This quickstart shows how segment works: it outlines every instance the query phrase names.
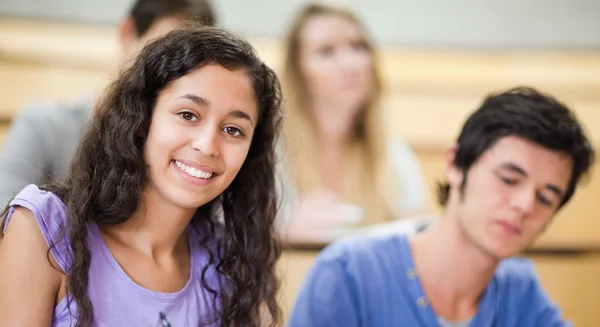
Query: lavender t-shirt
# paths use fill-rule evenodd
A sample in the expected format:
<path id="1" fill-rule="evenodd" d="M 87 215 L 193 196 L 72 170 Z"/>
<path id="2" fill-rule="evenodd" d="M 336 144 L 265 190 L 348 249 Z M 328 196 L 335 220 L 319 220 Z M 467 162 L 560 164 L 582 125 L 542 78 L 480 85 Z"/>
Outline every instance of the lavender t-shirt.
<path id="1" fill-rule="evenodd" d="M 202 321 L 208 326 L 218 326 L 214 320 L 213 295 L 201 285 L 201 274 L 208 261 L 208 254 L 199 244 L 199 236 L 192 228 L 188 229 L 191 266 L 190 278 L 182 290 L 174 293 L 156 292 L 139 286 L 124 272 L 107 247 L 97 225 L 91 223 L 88 227 L 89 246 L 91 254 L 91 263 L 89 275 L 88 295 L 94 307 L 94 327 L 133 326 L 155 327 L 163 326 L 158 313 L 163 311 L 172 327 L 199 326 Z M 55 245 L 51 248 L 51 254 L 62 270 L 66 271 L 71 263 L 72 253 L 67 237 L 59 237 L 66 222 L 66 208 L 63 202 L 53 193 L 41 190 L 36 185 L 28 185 L 12 200 L 5 228 L 8 224 L 15 208 L 19 206 L 27 208 L 34 213 L 39 227 L 47 243 Z M 52 326 L 57 327 L 75 326 L 76 304 L 72 301 L 67 305 L 70 296 L 68 295 L 54 308 Z M 214 269 L 209 269 L 206 274 L 206 282 L 214 289 L 219 289 L 219 279 Z"/>

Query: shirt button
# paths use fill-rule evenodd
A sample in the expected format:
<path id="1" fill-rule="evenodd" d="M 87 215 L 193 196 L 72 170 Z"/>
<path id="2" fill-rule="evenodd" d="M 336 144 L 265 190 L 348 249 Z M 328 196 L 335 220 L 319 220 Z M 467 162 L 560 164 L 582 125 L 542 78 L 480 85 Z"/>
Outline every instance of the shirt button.
<path id="1" fill-rule="evenodd" d="M 428 305 L 428 302 L 426 298 L 422 296 L 417 299 L 417 305 L 418 303 L 419 307 L 424 308 Z"/>
<path id="2" fill-rule="evenodd" d="M 411 280 L 414 280 L 416 277 L 416 273 L 414 269 L 411 268 L 407 270 L 407 278 Z"/>

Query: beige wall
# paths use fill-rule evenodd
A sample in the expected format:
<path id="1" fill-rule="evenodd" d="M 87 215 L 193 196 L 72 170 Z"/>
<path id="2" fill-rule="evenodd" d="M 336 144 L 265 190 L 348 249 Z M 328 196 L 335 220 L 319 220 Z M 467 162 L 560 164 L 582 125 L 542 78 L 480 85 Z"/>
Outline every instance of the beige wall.
<path id="1" fill-rule="evenodd" d="M 435 1 L 405 0 L 400 1 L 380 0 L 327 0 L 326 2 L 342 4 L 350 7 L 358 13 L 379 41 L 406 46 L 442 46 L 475 48 L 480 47 L 543 47 L 566 48 L 580 47 L 589 48 L 600 46 L 600 36 L 596 31 L 600 29 L 600 21 L 596 18 L 600 9 L 600 2 L 592 0 L 526 0 L 483 1 L 473 0 L 439 0 Z M 221 24 L 252 36 L 281 36 L 300 5 L 312 0 L 213 0 Z M 101 1 L 87 0 L 0 0 L 0 13 L 17 14 L 21 16 L 34 16 L 55 19 L 67 19 L 87 22 L 116 23 L 128 9 L 133 0 L 105 0 Z"/>

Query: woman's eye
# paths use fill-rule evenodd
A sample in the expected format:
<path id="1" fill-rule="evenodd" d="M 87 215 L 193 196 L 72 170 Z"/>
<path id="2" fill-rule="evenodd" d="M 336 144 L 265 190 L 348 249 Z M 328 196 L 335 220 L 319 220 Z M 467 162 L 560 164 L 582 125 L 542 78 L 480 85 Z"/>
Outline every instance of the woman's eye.
<path id="1" fill-rule="evenodd" d="M 187 121 L 194 121 L 198 120 L 196 116 L 193 113 L 189 112 L 183 112 L 179 113 L 179 115 L 180 117 Z"/>
<path id="2" fill-rule="evenodd" d="M 238 128 L 232 127 L 226 127 L 224 130 L 226 133 L 232 136 L 236 137 L 243 136 L 243 133 Z"/>
<path id="3" fill-rule="evenodd" d="M 334 47 L 330 46 L 327 46 L 322 48 L 318 51 L 320 55 L 325 56 L 329 56 L 333 55 L 334 51 Z"/>

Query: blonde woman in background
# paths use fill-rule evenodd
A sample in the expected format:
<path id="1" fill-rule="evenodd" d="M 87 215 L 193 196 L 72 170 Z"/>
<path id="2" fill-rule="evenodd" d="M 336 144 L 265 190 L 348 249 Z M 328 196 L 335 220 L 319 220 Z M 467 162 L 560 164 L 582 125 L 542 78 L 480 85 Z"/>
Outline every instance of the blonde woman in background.
<path id="1" fill-rule="evenodd" d="M 382 91 L 382 85 L 376 63 L 376 51 L 357 17 L 346 9 L 318 4 L 309 4 L 301 10 L 291 28 L 285 46 L 287 52 L 282 76 L 285 89 L 285 153 L 288 184 L 284 191 L 289 200 L 285 216 L 285 235 L 288 240 L 327 237 L 344 227 L 365 226 L 423 213 L 427 204 L 427 189 L 418 160 L 410 148 L 399 140 L 390 140 L 384 132 L 379 104 Z"/>

